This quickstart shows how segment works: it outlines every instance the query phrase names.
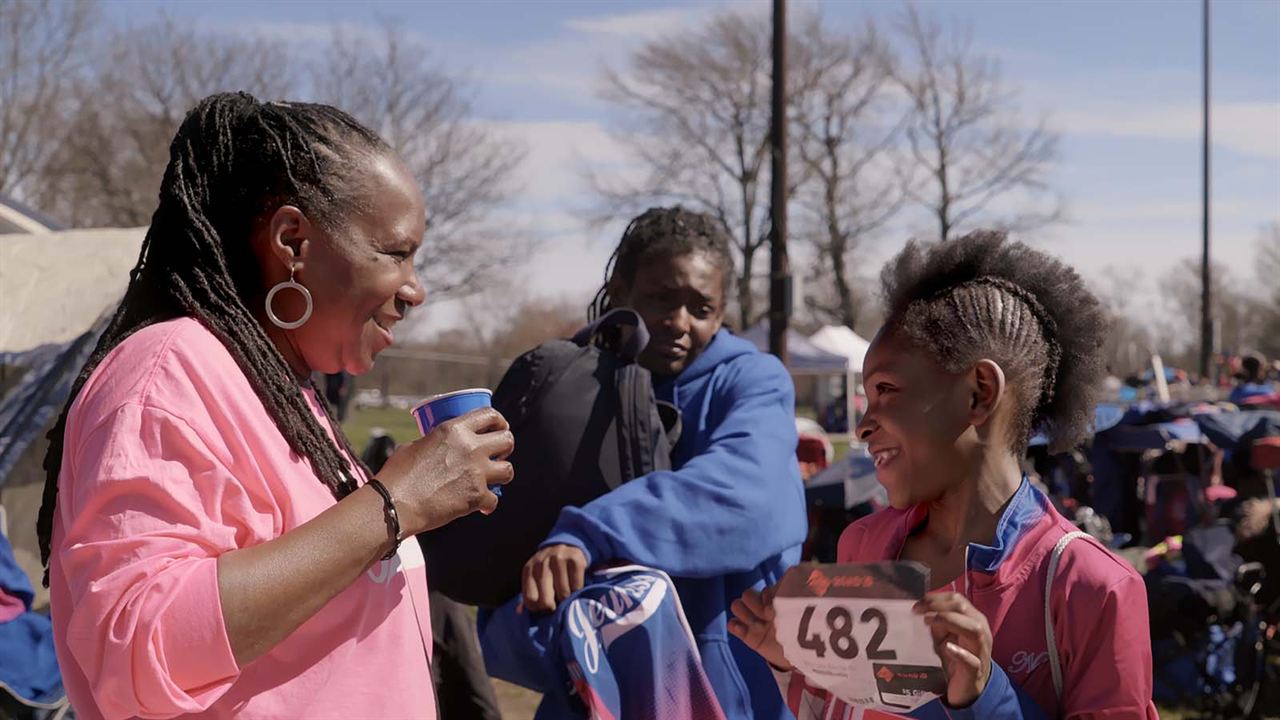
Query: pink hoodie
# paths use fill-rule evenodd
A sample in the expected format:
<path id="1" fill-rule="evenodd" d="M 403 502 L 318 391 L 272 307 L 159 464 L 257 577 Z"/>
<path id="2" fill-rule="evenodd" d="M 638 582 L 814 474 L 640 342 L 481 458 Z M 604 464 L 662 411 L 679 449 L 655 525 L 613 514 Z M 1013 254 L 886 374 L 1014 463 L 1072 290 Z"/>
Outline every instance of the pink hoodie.
<path id="1" fill-rule="evenodd" d="M 967 571 L 955 584 L 987 619 L 993 632 L 992 679 L 975 705 L 961 710 L 945 708 L 940 700 L 917 709 L 910 717 L 1121 719 L 1158 717 L 1152 701 L 1152 661 L 1145 587 L 1141 577 L 1132 567 L 1089 538 L 1067 544 L 1056 573 L 1050 601 L 1064 683 L 1061 703 L 1055 691 L 1049 664 L 1044 618 L 1044 592 L 1049 556 L 1058 540 L 1076 528 L 1056 511 L 1046 497 L 1025 479 L 999 521 L 994 546 L 969 545 Z M 927 520 L 926 504 L 903 511 L 888 508 L 851 524 L 841 536 L 837 550 L 840 563 L 897 560 L 907 537 Z M 806 682 L 798 672 L 779 677 L 784 695 L 799 720 L 856 718 L 857 712 Z M 894 716 L 868 711 L 867 719 Z"/>
<path id="2" fill-rule="evenodd" d="M 189 713 L 202 718 L 436 718 L 429 662 L 431 642 L 425 566 L 416 542 L 404 543 L 398 557 L 378 563 L 268 653 L 241 669 L 234 661 L 225 629 L 217 581 L 217 559 L 223 553 L 269 541 L 310 520 L 336 502 L 328 489 L 291 449 L 227 349 L 196 320 L 184 318 L 149 326 L 128 338 L 109 354 L 83 388 L 68 418 L 50 568 L 52 614 L 58 658 L 73 706 L 82 718 L 167 718 Z M 314 393 L 305 393 L 322 426 L 328 426 Z"/>

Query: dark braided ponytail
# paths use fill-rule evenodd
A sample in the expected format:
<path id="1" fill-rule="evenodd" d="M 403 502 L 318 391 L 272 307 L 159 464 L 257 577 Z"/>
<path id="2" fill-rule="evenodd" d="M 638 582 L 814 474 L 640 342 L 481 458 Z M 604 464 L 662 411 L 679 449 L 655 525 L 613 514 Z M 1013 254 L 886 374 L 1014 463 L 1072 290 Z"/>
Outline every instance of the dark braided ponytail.
<path id="1" fill-rule="evenodd" d="M 262 293 L 260 272 L 249 242 L 254 220 L 286 204 L 293 204 L 331 230 L 343 214 L 356 209 L 361 172 L 370 158 L 390 151 L 385 142 L 344 112 L 330 106 L 298 103 L 261 103 L 245 93 L 223 93 L 204 99 L 187 115 L 173 139 L 156 210 L 123 299 L 77 379 L 61 415 L 49 435 L 50 446 L 45 459 L 46 481 L 37 529 L 43 563 L 48 564 L 68 411 L 84 384 L 106 355 L 134 332 L 155 323 L 187 315 L 199 321 L 227 347 L 293 450 L 310 462 L 316 474 L 338 499 L 356 487 L 347 462 L 312 412 L 292 370 L 250 310 L 250 302 Z M 340 443 L 351 458 L 357 457 L 330 412 L 329 421 Z"/>
<path id="2" fill-rule="evenodd" d="M 723 223 L 711 216 L 677 206 L 669 208 L 651 208 L 631 221 L 606 265 L 604 282 L 588 309 L 588 320 L 592 321 L 610 310 L 609 285 L 615 278 L 630 283 L 641 265 L 656 260 L 665 260 L 697 252 L 707 253 L 722 271 L 724 296 L 728 297 L 734 273 L 734 267 L 729 236 Z"/>
<path id="3" fill-rule="evenodd" d="M 1088 432 L 1105 368 L 1101 350 L 1109 324 L 1102 308 L 1075 271 L 1058 260 L 1018 242 L 1009 242 L 1001 232 L 979 231 L 949 242 L 925 247 L 913 241 L 883 269 L 881 280 L 889 317 L 887 325 L 903 332 L 913 343 L 930 351 L 946 370 L 958 373 L 984 358 L 994 360 L 1004 372 L 1018 411 L 1010 449 L 1021 454 L 1035 430 L 1049 433 L 1054 451 L 1067 450 L 1082 441 Z"/>

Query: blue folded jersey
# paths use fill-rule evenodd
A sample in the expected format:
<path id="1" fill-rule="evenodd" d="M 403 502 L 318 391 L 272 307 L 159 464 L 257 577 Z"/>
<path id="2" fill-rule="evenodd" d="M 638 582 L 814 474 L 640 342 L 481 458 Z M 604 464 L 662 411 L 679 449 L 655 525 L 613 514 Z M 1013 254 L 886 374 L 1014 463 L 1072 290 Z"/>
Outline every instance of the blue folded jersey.
<path id="1" fill-rule="evenodd" d="M 518 599 L 495 611 L 481 613 L 479 625 L 483 652 L 490 674 L 544 693 L 544 698 L 536 716 L 537 720 L 589 717 L 600 720 L 616 720 L 620 718 L 724 719 L 671 580 L 665 573 L 640 566 L 626 566 L 593 573 L 584 588 L 560 605 L 554 614 L 533 617 L 522 609 Z"/>

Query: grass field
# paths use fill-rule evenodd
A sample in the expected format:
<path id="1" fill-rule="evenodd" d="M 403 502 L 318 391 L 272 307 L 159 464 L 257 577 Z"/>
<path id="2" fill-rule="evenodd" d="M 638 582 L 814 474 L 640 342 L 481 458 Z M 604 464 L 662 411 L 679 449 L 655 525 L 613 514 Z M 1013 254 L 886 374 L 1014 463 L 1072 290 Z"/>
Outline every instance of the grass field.
<path id="1" fill-rule="evenodd" d="M 358 410 L 353 410 L 343 427 L 355 450 L 361 452 L 370 439 L 370 430 L 375 427 L 379 427 L 390 434 L 398 444 L 411 441 L 419 436 L 415 421 L 408 410 L 389 408 L 369 408 Z"/>

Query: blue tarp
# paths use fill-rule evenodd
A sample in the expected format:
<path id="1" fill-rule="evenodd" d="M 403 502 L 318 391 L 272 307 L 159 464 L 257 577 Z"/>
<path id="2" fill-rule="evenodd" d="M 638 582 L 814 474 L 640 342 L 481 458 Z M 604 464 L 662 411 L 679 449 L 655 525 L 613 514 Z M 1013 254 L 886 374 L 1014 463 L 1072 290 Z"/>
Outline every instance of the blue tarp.
<path id="1" fill-rule="evenodd" d="M 1122 406 L 1111 404 L 1100 404 L 1095 409 L 1095 419 L 1089 431 L 1094 434 L 1106 431 L 1120 423 L 1126 415 L 1126 409 Z M 1049 437 L 1043 433 L 1038 433 L 1030 440 L 1029 445 L 1033 447 L 1049 445 Z"/>
<path id="2" fill-rule="evenodd" d="M 1280 435 L 1280 411 L 1251 410 L 1232 413 L 1219 413 L 1196 416 L 1196 422 L 1203 433 L 1213 444 L 1222 449 L 1231 450 L 1250 447 L 1255 440 L 1265 437 Z"/>
<path id="3" fill-rule="evenodd" d="M 6 484 L 10 475 L 30 443 L 46 432 L 66 401 L 76 378 L 92 351 L 114 310 L 113 306 L 87 331 L 69 343 L 43 346 L 21 353 L 0 353 L 0 364 L 27 368 L 21 381 L 0 399 L 0 489 Z"/>

